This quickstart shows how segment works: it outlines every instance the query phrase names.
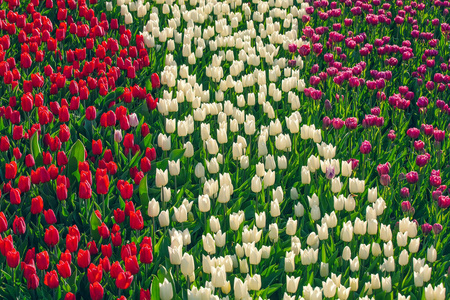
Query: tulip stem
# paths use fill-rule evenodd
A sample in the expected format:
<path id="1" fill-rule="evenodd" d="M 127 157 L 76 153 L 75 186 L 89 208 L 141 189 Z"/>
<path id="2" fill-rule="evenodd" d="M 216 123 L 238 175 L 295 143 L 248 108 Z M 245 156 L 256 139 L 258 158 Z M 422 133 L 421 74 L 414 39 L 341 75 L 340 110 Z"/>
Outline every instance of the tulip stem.
<path id="1" fill-rule="evenodd" d="M 105 211 L 105 196 L 106 195 L 102 194 L 102 213 L 104 218 L 106 216 Z"/>
<path id="2" fill-rule="evenodd" d="M 152 217 L 152 221 L 153 225 L 152 230 L 152 243 L 155 243 L 155 217 Z"/>

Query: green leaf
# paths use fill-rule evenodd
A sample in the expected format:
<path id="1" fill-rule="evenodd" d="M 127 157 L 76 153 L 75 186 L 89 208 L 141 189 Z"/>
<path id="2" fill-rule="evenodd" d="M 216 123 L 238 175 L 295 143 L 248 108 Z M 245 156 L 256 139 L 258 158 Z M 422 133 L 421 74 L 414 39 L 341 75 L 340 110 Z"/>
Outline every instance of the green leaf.
<path id="1" fill-rule="evenodd" d="M 75 179 L 79 180 L 78 165 L 79 162 L 84 162 L 85 160 L 85 149 L 83 143 L 79 140 L 77 140 L 74 144 L 70 150 L 69 154 L 68 165 L 68 176 L 71 183 L 75 182 Z"/>
<path id="2" fill-rule="evenodd" d="M 35 161 L 36 166 L 42 166 L 43 164 L 43 158 L 41 149 L 39 145 L 38 136 L 38 131 L 36 131 L 32 136 L 30 139 L 30 145 L 31 153 Z"/>
<path id="3" fill-rule="evenodd" d="M 147 175 L 145 175 L 140 182 L 139 187 L 139 197 L 144 211 L 147 211 L 148 203 L 149 199 L 148 192 Z"/>
<path id="4" fill-rule="evenodd" d="M 101 226 L 102 222 L 99 218 L 95 213 L 96 212 L 92 212 L 90 219 L 91 235 L 95 238 L 99 238 L 98 227 Z"/>
<path id="5" fill-rule="evenodd" d="M 183 157 L 184 153 L 186 149 L 177 149 L 173 150 L 170 154 L 170 159 L 171 161 L 175 160 L 175 161 Z"/>

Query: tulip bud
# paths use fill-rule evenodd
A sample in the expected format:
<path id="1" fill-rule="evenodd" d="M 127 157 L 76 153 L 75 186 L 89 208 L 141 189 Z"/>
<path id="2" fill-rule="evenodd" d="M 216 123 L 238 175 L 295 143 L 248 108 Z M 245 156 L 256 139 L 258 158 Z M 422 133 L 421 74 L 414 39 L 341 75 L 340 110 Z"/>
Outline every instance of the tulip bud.
<path id="1" fill-rule="evenodd" d="M 148 216 L 150 217 L 154 217 L 158 216 L 160 211 L 160 207 L 159 202 L 158 202 L 153 198 L 150 202 L 149 200 L 148 209 Z"/>

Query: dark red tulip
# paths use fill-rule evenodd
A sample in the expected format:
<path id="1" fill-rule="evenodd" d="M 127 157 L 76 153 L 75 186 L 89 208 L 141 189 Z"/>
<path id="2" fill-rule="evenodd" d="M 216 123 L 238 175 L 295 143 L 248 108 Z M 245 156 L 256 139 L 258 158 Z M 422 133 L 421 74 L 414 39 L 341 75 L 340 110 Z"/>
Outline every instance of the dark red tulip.
<path id="1" fill-rule="evenodd" d="M 13 230 L 14 234 L 19 235 L 21 235 L 25 233 L 26 229 L 26 225 L 25 221 L 23 217 L 18 217 L 16 214 L 15 219 L 13 222 Z"/>
<path id="2" fill-rule="evenodd" d="M 91 254 L 89 250 L 82 250 L 81 248 L 78 252 L 77 257 L 77 262 L 79 267 L 82 268 L 87 268 L 89 265 L 91 261 Z"/>
<path id="3" fill-rule="evenodd" d="M 90 284 L 90 295 L 92 300 L 99 300 L 103 299 L 104 291 L 102 286 L 99 282 L 95 282 L 92 284 Z"/>
<path id="4" fill-rule="evenodd" d="M 32 198 L 31 205 L 31 213 L 34 214 L 38 214 L 42 212 L 43 208 L 43 200 L 41 196 L 36 196 L 38 197 Z"/>
<path id="5" fill-rule="evenodd" d="M 67 250 L 71 253 L 75 252 L 78 248 L 78 246 L 79 240 L 77 236 L 74 236 L 70 234 L 69 233 L 66 237 L 66 246 Z"/>
<path id="6" fill-rule="evenodd" d="M 90 199 L 92 196 L 92 189 L 90 183 L 86 181 L 80 183 L 79 193 L 79 197 L 83 199 Z"/>
<path id="7" fill-rule="evenodd" d="M 124 289 L 124 290 L 129 288 L 133 280 L 133 275 L 128 271 L 126 272 L 122 272 L 117 275 L 116 282 L 116 287 L 119 289 Z"/>
<path id="8" fill-rule="evenodd" d="M 15 249 L 9 250 L 6 256 L 6 260 L 9 267 L 13 269 L 17 267 L 19 265 L 20 259 L 20 253 Z"/>
<path id="9" fill-rule="evenodd" d="M 46 229 L 44 237 L 44 240 L 47 245 L 51 247 L 55 246 L 59 241 L 59 233 L 57 229 L 52 225 L 47 229 Z"/>
<path id="10" fill-rule="evenodd" d="M 39 270 L 47 270 L 49 267 L 49 255 L 47 251 L 42 251 L 44 252 L 37 253 L 36 256 L 36 265 Z"/>
<path id="11" fill-rule="evenodd" d="M 14 189 L 14 188 L 10 190 L 10 200 L 11 204 L 15 205 L 19 205 L 21 202 L 21 200 L 20 189 Z"/>
<path id="12" fill-rule="evenodd" d="M 58 276 L 56 270 L 52 270 L 52 271 L 46 273 L 44 279 L 44 284 L 48 286 L 51 289 L 56 289 L 59 285 L 59 281 Z"/>
<path id="13" fill-rule="evenodd" d="M 5 232 L 8 228 L 8 222 L 6 218 L 6 217 L 3 212 L 0 212 L 0 233 L 1 233 Z"/>
<path id="14" fill-rule="evenodd" d="M 87 271 L 87 275 L 89 283 L 100 282 L 101 282 L 102 278 L 102 274 L 103 270 L 102 269 L 102 265 L 100 264 L 97 266 L 91 263 Z"/>
<path id="15" fill-rule="evenodd" d="M 5 164 L 5 178 L 8 179 L 13 179 L 16 177 L 17 173 L 17 165 L 15 161 L 12 161 L 12 162 Z"/>

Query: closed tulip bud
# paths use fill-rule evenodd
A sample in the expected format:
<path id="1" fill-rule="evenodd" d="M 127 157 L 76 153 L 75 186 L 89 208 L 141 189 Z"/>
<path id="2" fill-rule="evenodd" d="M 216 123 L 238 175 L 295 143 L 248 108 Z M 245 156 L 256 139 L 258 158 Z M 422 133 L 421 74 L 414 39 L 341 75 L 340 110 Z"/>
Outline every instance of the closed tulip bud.
<path id="1" fill-rule="evenodd" d="M 189 253 L 184 253 L 184 254 L 181 260 L 181 270 L 182 274 L 186 277 L 194 272 L 195 269 L 193 256 L 188 254 Z"/>
<path id="2" fill-rule="evenodd" d="M 297 203 L 294 207 L 294 212 L 296 217 L 302 217 L 304 214 L 304 208 L 302 204 L 301 203 Z"/>
<path id="3" fill-rule="evenodd" d="M 317 224 L 316 224 L 319 240 L 327 240 L 329 235 L 328 234 L 328 227 L 326 223 L 321 226 L 320 226 Z"/>
<path id="4" fill-rule="evenodd" d="M 164 227 L 169 226 L 170 222 L 170 220 L 168 210 L 164 210 L 166 211 L 161 211 L 161 213 L 159 215 L 158 220 L 160 224 L 161 227 Z"/>
<path id="5" fill-rule="evenodd" d="M 342 258 L 346 261 L 347 261 L 351 259 L 351 249 L 347 246 L 343 249 Z"/>
<path id="6" fill-rule="evenodd" d="M 342 284 L 340 287 L 339 285 L 338 292 L 338 297 L 340 300 L 344 300 L 348 299 L 350 291 L 351 291 L 351 288 L 345 288 Z"/>
<path id="7" fill-rule="evenodd" d="M 265 227 L 266 223 L 266 216 L 265 212 L 261 212 L 260 214 L 255 213 L 255 222 L 257 227 L 262 229 L 263 228 Z"/>
<path id="8" fill-rule="evenodd" d="M 300 277 L 296 277 L 292 276 L 293 277 L 286 276 L 286 291 L 290 293 L 296 293 L 298 288 L 299 280 L 300 282 Z"/>
<path id="9" fill-rule="evenodd" d="M 210 227 L 211 231 L 215 233 L 219 231 L 220 229 L 220 224 L 219 219 L 215 218 L 217 217 L 211 216 L 210 221 L 209 219 Z"/>
<path id="10" fill-rule="evenodd" d="M 280 209 L 279 205 L 278 200 L 274 200 L 276 201 L 271 201 L 271 205 L 270 212 L 271 216 L 274 217 L 274 218 L 279 216 L 280 214 Z"/>
<path id="11" fill-rule="evenodd" d="M 373 187 L 375 188 L 369 188 L 368 191 L 368 199 L 369 203 L 374 203 L 377 199 L 378 198 L 377 193 L 377 187 Z"/>
<path id="12" fill-rule="evenodd" d="M 408 264 L 409 257 L 408 255 L 408 251 L 405 249 L 400 253 L 398 261 L 401 266 L 404 266 Z"/>
<path id="13" fill-rule="evenodd" d="M 302 166 L 301 175 L 302 184 L 310 184 L 311 180 L 310 172 L 307 166 Z"/>
<path id="14" fill-rule="evenodd" d="M 148 216 L 150 217 L 154 217 L 158 216 L 160 211 L 160 207 L 159 202 L 157 202 L 153 197 L 152 199 L 148 204 Z"/>
<path id="15" fill-rule="evenodd" d="M 278 227 L 276 223 L 273 223 L 269 225 L 269 237 L 272 242 L 276 243 L 278 240 Z"/>
<path id="16" fill-rule="evenodd" d="M 435 262 L 437 258 L 437 252 L 433 245 L 427 249 L 427 261 L 429 261 L 431 263 Z"/>
<path id="17" fill-rule="evenodd" d="M 354 260 L 350 259 L 350 270 L 353 272 L 355 272 L 359 271 L 360 266 L 358 257 L 357 256 L 353 259 Z"/>
<path id="18" fill-rule="evenodd" d="M 345 242 L 350 242 L 353 238 L 353 227 L 351 221 L 349 221 L 343 224 L 343 228 L 341 229 L 340 238 Z"/>
<path id="19" fill-rule="evenodd" d="M 392 290 L 392 284 L 391 277 L 383 277 L 382 280 L 382 290 L 387 293 L 390 293 Z"/>
<path id="20" fill-rule="evenodd" d="M 258 193 L 261 192 L 262 188 L 262 186 L 260 178 L 258 176 L 254 176 L 252 179 L 251 184 L 251 189 L 254 193 Z"/>
<path id="21" fill-rule="evenodd" d="M 288 252 L 286 253 L 285 262 L 285 272 L 290 273 L 295 271 L 295 254 L 292 252 Z"/>
<path id="22" fill-rule="evenodd" d="M 354 194 L 359 193 L 363 193 L 364 191 L 365 184 L 364 180 L 360 180 L 356 178 L 350 178 L 349 189 L 350 193 Z"/>
<path id="23" fill-rule="evenodd" d="M 420 273 L 418 272 L 414 272 L 414 285 L 417 287 L 422 287 L 423 285 L 423 279 Z"/>
<path id="24" fill-rule="evenodd" d="M 160 188 L 166 185 L 167 185 L 168 181 L 168 170 L 163 171 L 159 169 L 157 169 L 156 172 L 155 182 L 156 186 Z"/>
<path id="25" fill-rule="evenodd" d="M 344 209 L 345 202 L 346 198 L 342 195 L 339 195 L 339 197 L 334 196 L 334 208 L 336 211 L 340 211 Z"/>
<path id="26" fill-rule="evenodd" d="M 330 264 L 326 263 L 321 262 L 320 269 L 320 276 L 323 277 L 328 277 L 329 271 L 329 265 Z"/>
<path id="27" fill-rule="evenodd" d="M 293 200 L 297 200 L 299 197 L 297 189 L 294 187 L 292 187 L 290 191 L 290 198 Z"/>
<path id="28" fill-rule="evenodd" d="M 189 158 L 193 156 L 194 154 L 194 148 L 191 142 L 190 141 L 186 142 L 183 146 L 183 149 L 185 149 L 184 156 Z"/>
<path id="29" fill-rule="evenodd" d="M 372 242 L 372 255 L 376 257 L 380 255 L 381 253 L 381 248 L 379 244 L 374 242 L 373 244 Z"/>
<path id="30" fill-rule="evenodd" d="M 360 259 L 365 260 L 368 258 L 370 251 L 370 245 L 360 244 L 359 253 L 359 255 L 358 253 Z"/>
<path id="31" fill-rule="evenodd" d="M 341 190 L 343 185 L 344 184 L 340 182 L 340 177 L 336 177 L 331 180 L 331 191 L 334 193 L 339 193 Z"/>
<path id="32" fill-rule="evenodd" d="M 352 195 L 350 195 L 346 198 L 345 199 L 344 203 L 345 207 L 345 210 L 349 212 L 354 211 L 356 204 L 356 202 Z"/>
<path id="33" fill-rule="evenodd" d="M 161 300 L 171 300 L 173 297 L 173 291 L 172 284 L 165 278 L 163 282 L 164 283 L 159 283 L 160 295 Z"/>
<path id="34" fill-rule="evenodd" d="M 171 176 L 175 176 L 179 175 L 180 171 L 180 161 L 179 159 L 176 161 L 168 161 L 169 171 L 169 172 Z"/>
<path id="35" fill-rule="evenodd" d="M 392 240 L 392 232 L 390 228 L 390 225 L 387 225 L 381 224 L 380 233 L 380 237 L 383 241 L 387 242 L 391 240 Z"/>
<path id="36" fill-rule="evenodd" d="M 208 195 L 202 195 L 198 197 L 198 202 L 199 210 L 202 212 L 206 212 L 210 211 L 210 199 Z"/>
<path id="37" fill-rule="evenodd" d="M 414 238 L 416 239 L 411 239 L 409 243 L 409 249 L 408 247 L 409 252 L 413 253 L 417 253 L 419 249 L 420 243 L 420 239 L 418 238 Z"/>
<path id="38" fill-rule="evenodd" d="M 393 256 L 393 246 L 392 241 L 390 241 L 386 243 L 383 246 L 383 251 L 385 256 L 388 257 Z"/>
<path id="39" fill-rule="evenodd" d="M 311 218 L 315 221 L 319 220 L 321 217 L 320 207 L 318 206 L 313 206 L 311 209 Z"/>
<path id="40" fill-rule="evenodd" d="M 297 230 L 297 220 L 293 220 L 292 218 L 289 218 L 286 225 L 286 234 L 291 235 L 289 236 L 295 235 L 295 234 Z"/>
<path id="41" fill-rule="evenodd" d="M 322 282 L 323 289 L 323 293 L 326 298 L 331 298 L 335 296 L 337 287 L 336 286 L 334 282 L 329 278 L 328 278 L 326 282 Z"/>

